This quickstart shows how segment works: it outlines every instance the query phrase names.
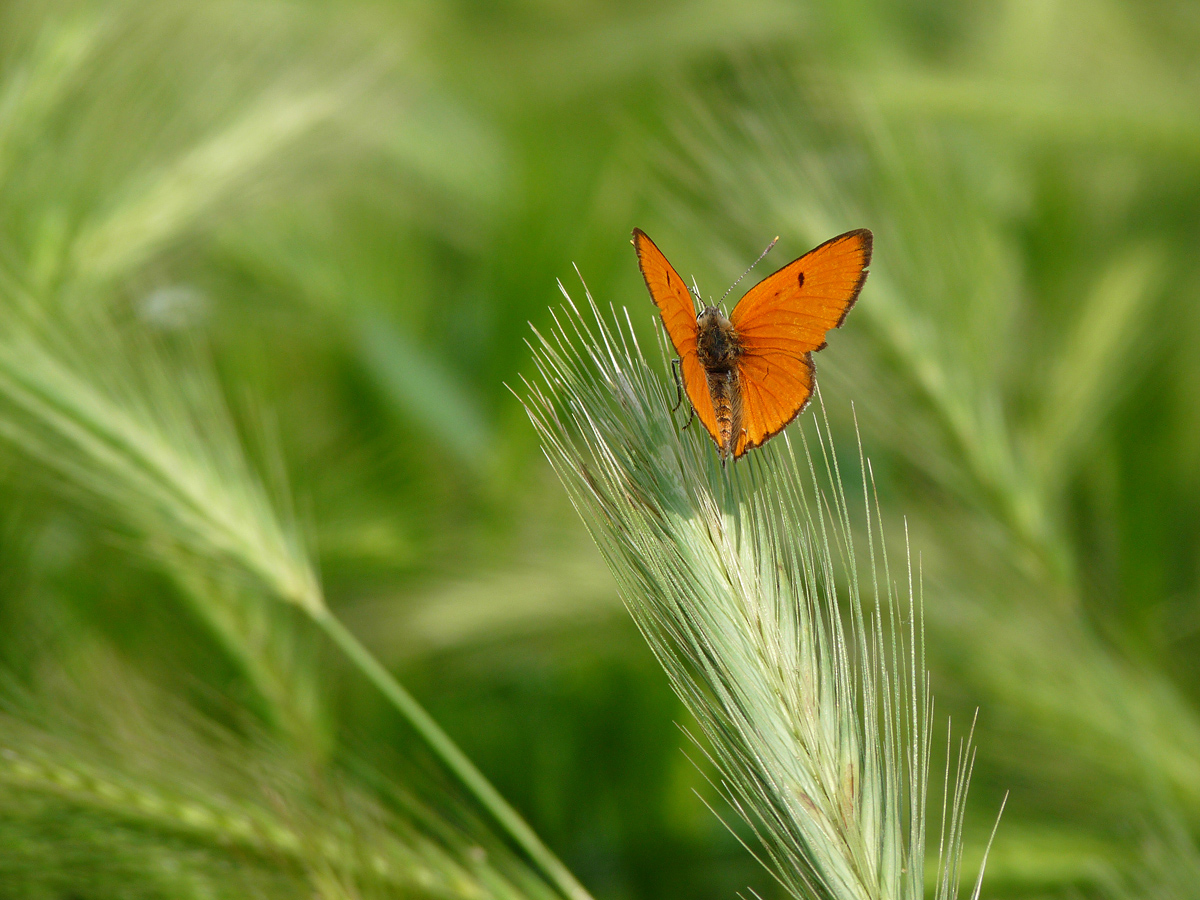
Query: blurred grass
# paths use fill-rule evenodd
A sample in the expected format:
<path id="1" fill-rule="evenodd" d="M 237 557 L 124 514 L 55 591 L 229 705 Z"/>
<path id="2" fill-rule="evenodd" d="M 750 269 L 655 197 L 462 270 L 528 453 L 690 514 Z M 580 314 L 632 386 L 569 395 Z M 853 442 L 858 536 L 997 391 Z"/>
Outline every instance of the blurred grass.
<path id="1" fill-rule="evenodd" d="M 653 317 L 625 238 L 644 226 L 707 295 L 717 296 L 776 233 L 782 260 L 852 226 L 876 231 L 876 261 L 860 304 L 817 362 L 837 439 L 855 405 L 889 525 L 907 517 L 924 572 L 930 659 L 939 708 L 963 721 L 980 707 L 972 828 L 985 833 L 1002 792 L 1013 791 L 989 864 L 988 896 L 1189 896 L 1200 824 L 1200 387 L 1197 241 L 1200 236 L 1200 18 L 1188 2 L 782 3 L 450 3 L 16 0 L 0 8 L 0 435 L 0 653 L 14 704 L 3 728 L 2 881 L 11 896 L 87 896 L 396 891 L 396 884 L 359 883 L 349 863 L 297 870 L 289 856 L 116 819 L 93 799 L 142 771 L 128 761 L 163 746 L 238 781 L 231 794 L 316 835 L 332 801 L 371 807 L 361 821 L 398 816 L 445 858 L 469 869 L 486 831 L 456 797 L 451 839 L 412 812 L 453 794 L 406 730 L 291 611 L 263 605 L 264 590 L 329 604 L 385 660 L 599 898 L 776 891 L 690 791 L 712 792 L 679 752 L 684 714 L 633 628 L 504 383 L 529 368 L 527 320 L 543 326 L 574 261 L 599 300 L 626 306 L 648 339 Z M 220 740 L 135 729 L 83 798 L 59 787 L 31 793 L 13 781 L 23 759 L 50 771 L 99 771 L 94 740 L 81 738 L 44 678 L 98 643 L 107 655 L 84 704 L 106 723 L 130 714 L 106 679 L 149 685 L 221 731 Z M 130 453 L 159 462 L 157 482 L 115 477 Z M 418 804 L 383 800 L 386 785 L 430 785 Z M 144 790 L 188 789 L 168 764 Z M 494 877 L 530 889 L 515 860 Z"/>

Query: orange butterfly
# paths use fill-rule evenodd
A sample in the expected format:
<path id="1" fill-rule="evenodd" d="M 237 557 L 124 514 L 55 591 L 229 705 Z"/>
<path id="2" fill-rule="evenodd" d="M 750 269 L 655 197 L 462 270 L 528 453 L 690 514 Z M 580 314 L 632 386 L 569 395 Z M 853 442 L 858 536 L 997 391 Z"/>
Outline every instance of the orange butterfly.
<path id="1" fill-rule="evenodd" d="M 841 325 L 864 284 L 872 252 L 872 232 L 862 228 L 833 238 L 759 282 L 743 296 L 728 319 L 715 306 L 708 306 L 697 316 L 691 293 L 677 272 L 645 233 L 635 228 L 632 235 L 642 273 L 678 356 L 682 382 L 694 411 L 718 447 L 722 462 L 731 454 L 735 460 L 780 432 L 799 414 L 812 396 L 815 374 L 812 353 L 826 347 L 826 332 Z"/>

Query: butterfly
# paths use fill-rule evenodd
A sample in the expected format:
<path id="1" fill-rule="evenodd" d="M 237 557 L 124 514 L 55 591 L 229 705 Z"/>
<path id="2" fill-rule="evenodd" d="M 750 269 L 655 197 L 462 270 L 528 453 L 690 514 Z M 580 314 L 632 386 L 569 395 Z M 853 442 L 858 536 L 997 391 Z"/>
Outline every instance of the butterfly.
<path id="1" fill-rule="evenodd" d="M 632 234 L 641 272 L 677 354 L 676 377 L 686 392 L 692 409 L 717 446 L 721 460 L 740 457 L 782 431 L 806 406 L 814 389 L 815 369 L 811 354 L 826 347 L 826 332 L 840 327 L 865 282 L 872 252 L 872 232 L 862 228 L 834 237 L 760 281 L 741 298 L 728 318 L 716 306 L 706 306 L 697 316 L 690 289 L 654 243 L 638 228 Z"/>

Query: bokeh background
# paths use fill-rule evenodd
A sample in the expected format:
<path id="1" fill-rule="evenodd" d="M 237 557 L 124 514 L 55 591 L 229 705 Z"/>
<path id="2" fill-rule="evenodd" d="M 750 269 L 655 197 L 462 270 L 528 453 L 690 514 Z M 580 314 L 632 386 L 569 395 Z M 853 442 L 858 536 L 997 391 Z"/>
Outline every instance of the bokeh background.
<path id="1" fill-rule="evenodd" d="M 513 390 L 530 371 L 529 324 L 545 329 L 565 290 L 622 308 L 652 346 L 655 325 L 627 236 L 641 226 L 706 296 L 719 296 L 777 233 L 764 273 L 851 227 L 875 231 L 875 261 L 861 301 L 818 359 L 824 403 L 852 471 L 858 434 L 871 461 L 893 554 L 920 565 L 938 728 L 978 718 L 965 876 L 971 879 L 1004 794 L 1010 797 L 990 858 L 984 894 L 1003 897 L 1198 896 L 1200 869 L 1200 14 L 1194 2 L 853 0 L 411 2 L 271 0 L 9 0 L 0 7 L 0 472 L 0 892 L 9 897 L 476 896 L 470 883 L 356 882 L 348 856 L 323 863 L 316 831 L 336 821 L 364 846 L 380 834 L 487 834 L 488 828 L 389 707 L 304 614 L 305 604 L 327 606 L 423 704 L 597 898 L 780 896 L 779 888 L 700 800 L 715 796 L 677 703 L 547 465 Z M 229 809 L 251 801 L 293 837 L 238 823 Z"/>

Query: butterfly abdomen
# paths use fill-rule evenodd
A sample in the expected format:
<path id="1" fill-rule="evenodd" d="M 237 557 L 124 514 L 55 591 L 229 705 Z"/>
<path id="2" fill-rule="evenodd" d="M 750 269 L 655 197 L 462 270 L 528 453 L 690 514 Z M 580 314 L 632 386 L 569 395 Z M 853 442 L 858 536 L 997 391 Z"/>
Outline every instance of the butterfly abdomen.
<path id="1" fill-rule="evenodd" d="M 707 383 L 715 414 L 719 450 L 722 457 L 731 456 L 742 430 L 742 418 L 743 404 L 737 368 L 721 370 L 706 370 Z"/>

